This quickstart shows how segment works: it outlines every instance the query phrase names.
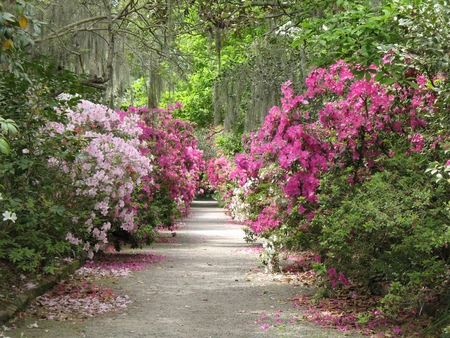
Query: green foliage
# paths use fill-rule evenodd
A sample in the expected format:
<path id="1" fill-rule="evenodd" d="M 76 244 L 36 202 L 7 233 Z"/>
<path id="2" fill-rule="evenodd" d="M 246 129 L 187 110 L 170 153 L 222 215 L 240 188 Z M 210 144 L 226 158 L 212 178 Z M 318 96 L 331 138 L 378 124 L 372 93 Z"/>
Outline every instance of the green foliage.
<path id="1" fill-rule="evenodd" d="M 210 129 L 204 128 L 198 128 L 194 130 L 196 136 L 197 142 L 197 146 L 203 153 L 203 159 L 206 161 L 217 157 L 217 151 L 214 136 L 216 132 L 215 128 L 208 128 Z"/>
<path id="2" fill-rule="evenodd" d="M 198 34 L 182 34 L 177 37 L 177 43 L 181 53 L 187 55 L 186 73 L 180 77 L 179 73 L 173 69 L 171 64 L 165 62 L 165 76 L 171 83 L 170 89 L 166 91 L 162 97 L 161 103 L 163 106 L 179 102 L 183 103 L 183 108 L 174 112 L 174 117 L 184 120 L 195 122 L 201 128 L 209 127 L 213 122 L 214 114 L 214 110 L 212 102 L 212 93 L 213 81 L 216 76 L 217 72 L 214 60 L 211 56 L 211 51 L 208 47 L 208 42 L 206 37 Z"/>
<path id="3" fill-rule="evenodd" d="M 260 33 L 257 28 L 251 29 L 239 27 L 239 33 L 226 35 L 219 32 L 215 39 L 197 31 L 177 36 L 176 44 L 181 55 L 186 55 L 186 66 L 181 76 L 179 71 L 169 63 L 165 63 L 165 72 L 164 76 L 170 84 L 162 98 L 161 103 L 163 105 L 179 102 L 183 103 L 183 109 L 175 111 L 175 117 L 194 122 L 201 128 L 207 128 L 215 122 L 214 117 L 215 109 L 214 105 L 224 105 L 223 100 L 232 100 L 231 96 L 244 94 L 242 93 L 229 93 L 229 97 L 219 99 L 217 92 L 214 92 L 214 87 L 225 79 L 231 79 L 243 72 L 240 66 L 252 63 L 250 50 L 256 36 Z M 238 107 L 241 116 L 243 107 Z"/>
<path id="4" fill-rule="evenodd" d="M 130 87 L 128 97 L 122 105 L 124 108 L 128 108 L 129 106 L 142 107 L 146 106 L 148 101 L 148 84 L 145 78 L 142 77 L 134 81 L 134 82 Z"/>
<path id="5" fill-rule="evenodd" d="M 211 74 L 205 74 L 201 71 L 191 76 L 187 84 L 182 82 L 178 83 L 178 90 L 173 93 L 166 93 L 162 98 L 162 104 L 168 104 L 177 102 L 181 102 L 183 105 L 182 109 L 178 109 L 174 114 L 174 117 L 179 119 L 193 122 L 197 124 L 199 128 L 206 128 L 212 124 L 214 116 L 212 102 L 212 82 L 208 78 Z"/>
<path id="6" fill-rule="evenodd" d="M 40 34 L 43 23 L 36 19 L 36 7 L 26 1 L 19 0 L 9 2 L 11 3 L 0 4 L 0 67 L 5 66 L 18 78 L 23 77 L 28 79 L 28 76 L 21 58 L 17 54 L 34 44 L 33 38 Z"/>
<path id="7" fill-rule="evenodd" d="M 236 153 L 243 153 L 243 146 L 241 138 L 241 135 L 236 135 L 229 133 L 224 133 L 216 136 L 216 145 L 217 149 L 227 157 L 233 159 Z"/>
<path id="8" fill-rule="evenodd" d="M 417 86 L 411 79 L 418 73 L 423 74 L 428 78 L 430 89 L 436 92 L 441 97 L 437 105 L 444 109 L 449 103 L 448 81 L 443 81 L 435 77 L 439 74 L 448 74 L 450 70 L 450 59 L 448 48 L 450 37 L 450 4 L 448 0 L 392 0 L 391 8 L 395 8 L 395 15 L 394 19 L 396 23 L 395 30 L 401 37 L 397 41 L 393 40 L 389 43 L 383 42 L 377 47 L 381 53 L 391 55 L 391 63 L 384 66 L 384 78 L 390 78 L 391 83 L 399 80 L 411 86 Z M 448 124 L 448 118 L 443 118 Z"/>
<path id="9" fill-rule="evenodd" d="M 336 2 L 335 6 L 326 8 L 323 16 L 312 16 L 301 23 L 297 31 L 293 44 L 293 48 L 304 46 L 311 57 L 311 65 L 321 67 L 329 65 L 340 59 L 348 61 L 355 61 L 367 67 L 384 55 L 378 48 L 381 44 L 385 45 L 395 43 L 401 39 L 396 20 L 397 11 L 394 5 L 390 3 L 379 9 L 365 1 L 351 1 L 341 0 Z"/>
<path id="10" fill-rule="evenodd" d="M 9 156 L 0 153 L 0 184 L 1 190 L 0 211 L 9 213 L 15 217 L 6 218 L 4 213 L 0 225 L 0 259 L 14 262 L 19 270 L 30 272 L 38 272 L 47 271 L 57 264 L 54 260 L 58 260 L 75 254 L 65 238 L 72 218 L 75 214 L 71 207 L 76 201 L 75 197 L 69 195 L 67 187 L 72 184 L 69 177 L 62 175 L 61 171 L 47 167 L 49 158 L 59 156 L 69 160 L 75 158 L 75 153 L 84 145 L 70 135 L 60 136 L 44 133 L 42 127 L 48 121 L 64 121 L 64 116 L 55 115 L 53 107 L 57 102 L 55 96 L 62 91 L 69 93 L 83 92 L 78 79 L 70 72 L 54 72 L 55 66 L 50 62 L 30 62 L 22 61 L 27 76 L 17 77 L 13 72 L 3 71 L 0 82 L 0 109 L 3 115 L 2 131 L 10 134 L 18 131 L 11 140 L 11 148 Z M 87 198 L 82 203 L 91 203 Z"/>
<path id="11" fill-rule="evenodd" d="M 448 53 L 448 44 L 450 37 L 450 3 L 446 0 L 416 0 L 412 1 L 400 0 L 392 0 L 398 12 L 398 25 L 403 34 L 403 39 L 392 45 L 385 47 L 394 52 L 399 58 L 398 62 L 405 62 L 418 71 L 432 77 L 440 72 L 447 73 L 450 68 L 450 61 Z"/>
<path id="12" fill-rule="evenodd" d="M 6 136 L 12 136 L 18 134 L 18 129 L 17 125 L 13 120 L 9 119 L 4 119 L 4 118 L 0 116 L 0 149 L 0 153 L 7 155 L 10 153 L 10 147 L 8 142 L 6 138 Z"/>
<path id="13" fill-rule="evenodd" d="M 380 292 L 380 288 L 383 283 L 397 283 L 402 290 L 398 291 L 404 302 L 417 302 L 416 297 L 405 298 L 405 294 L 418 295 L 418 290 L 425 288 L 434 289 L 446 279 L 447 261 L 450 252 L 447 248 L 450 241 L 449 213 L 442 201 L 448 200 L 450 191 L 444 184 L 434 184 L 423 174 L 424 166 L 419 155 L 410 157 L 397 157 L 386 162 L 385 171 L 372 175 L 369 181 L 349 189 L 348 184 L 334 177 L 325 183 L 320 199 L 322 207 L 312 222 L 312 226 L 320 230 L 319 243 L 310 243 L 314 249 L 322 253 L 326 263 L 330 257 L 329 263 L 339 271 L 352 277 L 355 282 L 361 282 L 374 292 Z M 391 290 L 385 301 L 393 306 L 395 290 Z"/>

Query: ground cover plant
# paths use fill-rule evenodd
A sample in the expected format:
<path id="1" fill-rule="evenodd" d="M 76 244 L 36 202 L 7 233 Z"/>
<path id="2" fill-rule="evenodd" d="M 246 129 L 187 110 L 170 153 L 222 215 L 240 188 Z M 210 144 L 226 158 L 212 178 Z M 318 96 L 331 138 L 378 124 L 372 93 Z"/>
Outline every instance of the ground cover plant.
<path id="1" fill-rule="evenodd" d="M 357 68 L 341 61 L 327 68 L 314 68 L 306 80 L 307 90 L 302 95 L 295 95 L 288 82 L 282 88 L 282 104 L 271 109 L 260 130 L 243 139 L 247 151 L 236 155 L 234 164 L 224 157 L 211 161 L 209 168 L 209 178 L 221 193 L 232 215 L 247 226 L 247 238 L 261 237 L 266 239 L 266 251 L 262 258 L 270 269 L 277 270 L 280 250 L 311 250 L 316 253 L 313 263 L 314 270 L 323 277 L 328 286 L 330 296 L 341 287 L 357 285 L 368 294 L 380 296 L 378 304 L 385 314 L 395 316 L 397 308 L 407 308 L 418 315 L 429 314 L 439 316 L 447 310 L 449 219 L 447 207 L 449 187 L 444 178 L 447 159 L 448 135 L 443 127 L 445 110 L 439 103 L 439 92 L 445 85 L 445 77 L 438 74 L 430 78 L 417 72 L 409 72 L 402 78 L 391 78 L 385 70 L 393 67 L 395 56 L 390 53 L 383 61 L 366 69 Z"/>

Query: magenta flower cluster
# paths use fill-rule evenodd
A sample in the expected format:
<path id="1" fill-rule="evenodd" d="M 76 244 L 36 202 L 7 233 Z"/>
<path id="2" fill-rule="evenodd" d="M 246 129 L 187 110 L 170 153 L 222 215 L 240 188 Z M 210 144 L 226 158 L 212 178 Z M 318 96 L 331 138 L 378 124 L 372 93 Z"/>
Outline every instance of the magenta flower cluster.
<path id="1" fill-rule="evenodd" d="M 419 129 L 426 126 L 425 115 L 433 113 L 434 96 L 427 88 L 426 79 L 419 75 L 417 79 L 417 88 L 412 87 L 406 88 L 397 85 L 385 86 L 375 81 L 373 77 L 359 80 L 354 77 L 348 64 L 340 61 L 327 69 L 314 69 L 306 79 L 307 91 L 303 94 L 296 97 L 288 81 L 282 88 L 283 97 L 281 107 L 276 106 L 271 109 L 261 129 L 251 137 L 248 153 L 236 155 L 237 168 L 234 174 L 242 185 L 251 178 L 264 180 L 276 174 L 281 177 L 279 183 L 284 197 L 289 199 L 288 211 L 294 206 L 309 219 L 313 218 L 311 204 L 317 203 L 317 193 L 322 174 L 334 170 L 350 167 L 355 168 L 353 175 L 348 177 L 350 183 L 362 179 L 364 175 L 377 165 L 376 160 L 384 153 L 393 151 L 386 142 L 386 135 L 397 134 L 399 138 L 405 139 L 406 151 L 420 152 L 424 145 L 424 138 Z M 273 207 L 269 205 L 264 210 L 267 225 L 252 226 L 257 233 L 280 224 L 273 221 Z M 260 169 L 267 167 L 269 163 L 276 163 L 276 167 L 269 171 Z M 297 203 L 299 196 L 304 203 Z M 323 103 L 324 96 L 329 100 Z M 408 104 L 397 104 L 400 101 Z M 371 69 L 376 70 L 374 65 Z"/>
<path id="2" fill-rule="evenodd" d="M 151 201 L 158 192 L 164 191 L 172 200 L 176 201 L 178 210 L 185 216 L 199 186 L 199 177 L 205 166 L 202 151 L 197 148 L 197 142 L 194 132 L 192 123 L 172 118 L 171 112 L 182 107 L 179 103 L 166 109 L 156 109 L 151 112 L 146 109 L 130 107 L 129 111 L 142 117 L 142 121 L 138 124 L 142 131 L 139 139 L 147 145 L 141 152 L 151 154 L 154 158 L 152 175 L 144 178 L 140 199 L 147 199 Z M 173 226 L 173 222 L 165 226 Z"/>

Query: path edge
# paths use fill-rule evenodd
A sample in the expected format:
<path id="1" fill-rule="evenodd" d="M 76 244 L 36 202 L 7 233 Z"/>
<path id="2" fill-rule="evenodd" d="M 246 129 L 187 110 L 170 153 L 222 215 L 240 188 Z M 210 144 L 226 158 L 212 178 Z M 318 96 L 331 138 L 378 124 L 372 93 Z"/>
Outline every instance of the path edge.
<path id="1" fill-rule="evenodd" d="M 71 262 L 67 265 L 63 267 L 59 270 L 57 274 L 46 277 L 34 288 L 23 292 L 17 296 L 18 297 L 6 305 L 6 309 L 0 309 L 0 325 L 3 325 L 11 319 L 18 313 L 25 310 L 30 303 L 35 299 L 50 290 L 60 281 L 66 278 L 71 275 L 79 268 L 84 265 L 85 260 L 79 259 Z"/>

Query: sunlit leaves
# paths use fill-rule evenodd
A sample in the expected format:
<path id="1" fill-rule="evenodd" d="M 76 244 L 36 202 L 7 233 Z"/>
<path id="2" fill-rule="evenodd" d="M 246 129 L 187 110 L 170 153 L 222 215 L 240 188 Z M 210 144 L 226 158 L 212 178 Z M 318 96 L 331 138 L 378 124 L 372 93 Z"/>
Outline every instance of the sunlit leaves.
<path id="1" fill-rule="evenodd" d="M 325 66 L 339 59 L 356 62 L 368 66 L 381 56 L 378 45 L 394 43 L 400 39 L 396 27 L 397 23 L 394 19 L 396 12 L 395 6 L 387 5 L 381 11 L 364 1 L 340 1 L 338 7 L 325 8 L 323 16 L 311 17 L 304 20 L 301 24 L 293 44 L 294 49 L 305 45 L 306 50 L 314 56 L 310 59 L 311 64 L 317 66 Z"/>

